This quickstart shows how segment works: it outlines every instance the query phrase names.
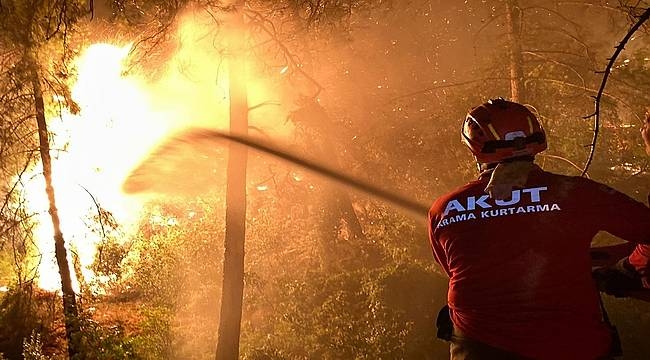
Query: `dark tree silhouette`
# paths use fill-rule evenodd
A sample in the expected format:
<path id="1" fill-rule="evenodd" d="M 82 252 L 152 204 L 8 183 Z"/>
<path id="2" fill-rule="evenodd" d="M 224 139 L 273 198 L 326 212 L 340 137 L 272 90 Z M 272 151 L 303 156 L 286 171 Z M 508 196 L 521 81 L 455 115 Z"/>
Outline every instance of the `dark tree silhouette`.
<path id="1" fill-rule="evenodd" d="M 226 207 L 226 224 L 224 244 L 224 262 L 220 317 L 216 355 L 217 360 L 236 360 L 239 355 L 239 343 L 241 324 L 244 282 L 244 258 L 246 231 L 246 190 L 247 148 L 232 142 L 229 146 L 227 172 Z M 229 46 L 230 56 L 228 67 L 229 71 L 230 101 L 230 134 L 246 137 L 248 130 L 248 109 L 245 60 L 243 61 L 245 38 L 244 24 L 242 11 L 243 1 L 239 1 L 231 11 L 233 33 L 239 35 L 234 35 Z"/>

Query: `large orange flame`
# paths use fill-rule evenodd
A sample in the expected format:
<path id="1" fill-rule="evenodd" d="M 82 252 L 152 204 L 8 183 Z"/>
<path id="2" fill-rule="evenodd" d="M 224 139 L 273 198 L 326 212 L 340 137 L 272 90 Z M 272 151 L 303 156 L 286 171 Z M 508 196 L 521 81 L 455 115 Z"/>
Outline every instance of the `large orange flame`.
<path id="1" fill-rule="evenodd" d="M 96 44 L 86 49 L 77 62 L 79 77 L 72 89 L 72 96 L 82 109 L 77 116 L 65 111 L 58 118 L 50 119 L 48 125 L 52 135 L 53 165 L 53 185 L 55 189 L 62 229 L 69 251 L 68 263 L 72 264 L 72 252 L 77 255 L 82 275 L 87 281 L 95 277 L 90 267 L 94 260 L 97 245 L 102 235 L 89 230 L 89 214 L 97 213 L 97 206 L 108 209 L 122 225 L 127 227 L 137 219 L 138 214 L 133 202 L 139 200 L 123 196 L 120 190 L 121 184 L 128 173 L 167 130 L 151 109 L 143 86 L 136 81 L 122 76 L 123 64 L 131 46 L 120 47 L 107 44 Z M 43 189 L 42 177 L 38 168 L 26 185 L 30 209 L 38 214 L 34 235 L 41 257 L 38 264 L 38 282 L 40 287 L 47 290 L 60 289 L 60 279 L 54 256 L 53 230 L 47 209 L 48 205 Z M 79 287 L 76 277 L 73 282 Z"/>
<path id="2" fill-rule="evenodd" d="M 81 111 L 76 115 L 65 111 L 55 118 L 48 119 L 49 129 L 52 135 L 53 179 L 63 234 L 70 252 L 75 251 L 85 281 L 98 280 L 91 268 L 101 235 L 89 229 L 88 217 L 98 212 L 97 205 L 111 212 L 127 238 L 141 217 L 144 198 L 124 195 L 121 188 L 129 173 L 143 161 L 164 138 L 177 131 L 190 127 L 223 129 L 228 127 L 228 81 L 219 50 L 215 46 L 214 25 L 211 21 L 199 21 L 195 16 L 186 18 L 179 27 L 179 43 L 174 54 L 168 62 L 166 73 L 153 84 L 123 72 L 132 45 L 120 46 L 104 43 L 94 44 L 81 53 L 75 64 L 79 75 L 71 89 L 73 99 L 79 104 Z M 60 279 L 54 256 L 53 232 L 40 167 L 27 175 L 24 192 L 27 196 L 29 209 L 38 214 L 34 235 L 40 254 L 37 260 L 39 286 L 48 290 L 60 290 Z M 265 133 L 273 135 L 286 135 L 287 126 L 277 126 L 286 122 L 286 110 L 278 105 L 255 110 L 253 124 L 258 128 L 266 128 Z M 269 93 L 279 97 L 279 91 L 265 79 L 258 77 L 248 79 L 249 103 L 278 102 L 279 98 L 269 98 Z M 283 76 L 288 69 L 280 71 Z"/>

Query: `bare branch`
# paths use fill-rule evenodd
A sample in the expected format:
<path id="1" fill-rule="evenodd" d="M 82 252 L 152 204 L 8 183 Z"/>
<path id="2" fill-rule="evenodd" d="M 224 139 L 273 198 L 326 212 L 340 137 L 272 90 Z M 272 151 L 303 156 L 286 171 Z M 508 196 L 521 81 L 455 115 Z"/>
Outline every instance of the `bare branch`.
<path id="1" fill-rule="evenodd" d="M 540 27 L 537 29 L 550 32 L 554 32 L 562 34 L 571 39 L 578 44 L 583 48 L 588 59 L 590 59 L 590 60 L 594 58 L 592 54 L 590 53 L 589 46 L 581 39 L 575 35 L 563 29 L 554 28 L 548 27 Z"/>
<path id="2" fill-rule="evenodd" d="M 550 58 L 531 51 L 522 51 L 523 54 L 526 54 L 531 55 L 556 64 L 565 68 L 572 72 L 579 78 L 582 83 L 584 89 L 585 87 L 586 90 L 586 84 L 585 80 L 581 74 L 578 71 L 568 64 Z"/>
<path id="3" fill-rule="evenodd" d="M 555 15 L 559 18 L 572 25 L 577 29 L 582 27 L 578 24 L 578 23 L 572 20 L 571 20 L 558 11 L 553 10 L 542 6 L 532 6 L 528 7 L 522 7 L 521 9 L 522 11 L 531 10 L 543 10 Z"/>
<path id="4" fill-rule="evenodd" d="M 524 52 L 528 51 L 529 52 L 533 52 L 539 54 L 543 53 L 550 54 L 557 54 L 571 56 L 580 58 L 584 58 L 584 55 L 580 54 L 573 53 L 568 51 L 554 50 L 533 49 L 529 50 L 524 50 Z"/>
<path id="5" fill-rule="evenodd" d="M 271 101 L 266 101 L 250 107 L 248 109 L 249 112 L 265 106 L 269 106 L 271 105 L 278 106 L 282 105 L 280 103 Z"/>
<path id="6" fill-rule="evenodd" d="M 499 14 L 492 17 L 487 21 L 478 29 L 473 42 L 475 47 L 475 45 L 481 32 L 486 28 L 493 22 L 497 19 L 501 17 L 507 15 L 504 13 L 500 14 Z"/>
<path id="7" fill-rule="evenodd" d="M 556 79 L 548 78 L 530 78 L 526 81 L 540 81 L 554 83 L 567 87 L 576 88 L 590 93 L 594 93 L 598 94 L 599 90 L 588 88 L 584 88 L 578 85 L 560 80 Z M 621 104 L 630 110 L 634 108 L 626 101 L 619 97 L 612 94 L 603 92 L 601 96 L 607 97 Z"/>
<path id="8" fill-rule="evenodd" d="M 597 4 L 578 1 L 561 1 L 556 4 L 560 5 L 574 5 L 578 6 L 595 7 L 626 14 L 626 12 L 621 9 L 621 8 L 613 6 L 609 6 L 605 4 L 601 3 Z"/>
<path id="9" fill-rule="evenodd" d="M 263 31 L 274 41 L 285 56 L 286 60 L 290 63 L 291 66 L 316 87 L 316 93 L 311 97 L 315 98 L 319 95 L 323 88 L 318 81 L 317 81 L 310 75 L 305 72 L 299 60 L 278 37 L 273 24 L 259 12 L 248 9 L 247 8 L 244 13 L 252 20 L 256 20 Z M 264 24 L 270 24 L 270 29 Z"/>
<path id="10" fill-rule="evenodd" d="M 31 162 L 32 156 L 33 158 L 33 153 L 31 153 L 26 161 L 24 166 L 18 175 L 16 180 L 12 185 L 12 186 L 9 190 L 5 195 L 5 198 L 2 207 L 0 207 L 0 213 L 1 213 L 5 210 L 9 203 L 9 199 L 20 183 L 21 180 L 23 175 L 24 175 L 28 168 Z"/>
<path id="11" fill-rule="evenodd" d="M 401 99 L 413 96 L 427 93 L 433 91 L 449 88 L 463 86 L 486 81 L 508 81 L 512 80 L 508 77 L 488 77 L 455 83 L 444 83 L 419 90 L 395 97 L 390 99 L 389 102 L 393 102 Z"/>
<path id="12" fill-rule="evenodd" d="M 577 171 L 582 172 L 582 168 L 570 160 L 561 156 L 541 153 L 543 154 L 541 154 L 536 155 L 545 158 L 549 158 L 553 159 L 560 160 L 570 165 L 577 170 Z M 586 175 L 587 179 L 588 178 L 590 176 Z"/>
<path id="13" fill-rule="evenodd" d="M 639 17 L 638 21 L 634 24 L 616 47 L 614 54 L 611 57 L 604 71 L 603 79 L 595 99 L 594 124 L 594 133 L 590 148 L 591 146 L 590 152 L 582 173 L 582 177 L 586 174 L 595 154 L 595 150 L 600 128 L 600 104 L 608 78 L 615 62 L 627 43 L 634 34 L 649 17 L 650 19 L 650 8 L 647 8 L 643 14 Z"/>
<path id="14" fill-rule="evenodd" d="M 98 202 L 92 193 L 85 187 L 79 184 L 79 185 L 91 198 L 94 204 L 97 211 L 98 219 L 102 233 L 102 237 L 105 238 L 106 236 L 105 228 L 104 227 L 102 218 L 102 209 Z"/>

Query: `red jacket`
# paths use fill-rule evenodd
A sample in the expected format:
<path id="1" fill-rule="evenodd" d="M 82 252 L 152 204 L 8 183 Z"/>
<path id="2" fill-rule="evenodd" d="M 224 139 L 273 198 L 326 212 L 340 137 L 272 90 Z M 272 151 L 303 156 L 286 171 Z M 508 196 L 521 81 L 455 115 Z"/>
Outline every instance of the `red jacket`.
<path id="1" fill-rule="evenodd" d="M 591 276 L 590 245 L 593 237 L 602 230 L 626 240 L 638 243 L 650 243 L 650 208 L 609 187 L 581 177 L 571 177 L 548 173 L 535 166 L 524 188 L 515 190 L 509 200 L 493 201 L 484 191 L 489 179 L 485 178 L 472 182 L 438 199 L 429 212 L 430 239 L 435 258 L 450 277 L 448 299 L 454 324 L 469 338 L 534 359 L 595 359 L 608 353 L 611 339 L 600 312 L 597 290 Z M 647 275 L 649 246 L 638 246 L 630 260 L 638 269 Z"/>

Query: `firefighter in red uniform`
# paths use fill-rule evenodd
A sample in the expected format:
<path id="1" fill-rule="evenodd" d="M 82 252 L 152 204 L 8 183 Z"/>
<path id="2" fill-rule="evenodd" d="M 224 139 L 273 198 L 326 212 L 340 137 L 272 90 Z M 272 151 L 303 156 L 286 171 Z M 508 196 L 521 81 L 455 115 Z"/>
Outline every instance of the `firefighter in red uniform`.
<path id="1" fill-rule="evenodd" d="M 474 155 L 481 171 L 478 179 L 436 200 L 429 213 L 429 235 L 435 258 L 449 276 L 448 309 L 440 312 L 451 320 L 447 329 L 443 319 L 439 325 L 439 336 L 451 341 L 451 359 L 562 359 L 581 360 L 606 359 L 611 356 L 612 330 L 603 319 L 597 287 L 592 276 L 590 245 L 593 237 L 602 230 L 628 241 L 638 244 L 632 254 L 610 269 L 609 278 L 612 274 L 630 280 L 613 292 L 649 288 L 650 207 L 604 185 L 582 177 L 565 176 L 546 172 L 534 164 L 534 155 L 547 149 L 546 135 L 536 116 L 523 105 L 497 98 L 471 110 L 462 126 L 462 139 Z M 650 154 L 649 124 L 642 131 Z"/>

